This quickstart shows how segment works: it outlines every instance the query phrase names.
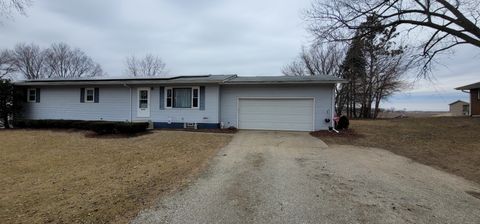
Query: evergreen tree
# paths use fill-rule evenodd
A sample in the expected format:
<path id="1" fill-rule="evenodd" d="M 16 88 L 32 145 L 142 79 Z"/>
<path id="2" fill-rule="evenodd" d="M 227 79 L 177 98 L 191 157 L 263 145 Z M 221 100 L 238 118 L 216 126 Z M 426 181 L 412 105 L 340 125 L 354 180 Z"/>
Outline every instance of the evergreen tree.
<path id="1" fill-rule="evenodd" d="M 5 128 L 10 128 L 9 118 L 11 115 L 12 119 L 21 109 L 21 102 L 20 104 L 21 95 L 15 88 L 13 84 L 10 80 L 4 79 L 0 81 L 0 120 L 2 121 Z"/>

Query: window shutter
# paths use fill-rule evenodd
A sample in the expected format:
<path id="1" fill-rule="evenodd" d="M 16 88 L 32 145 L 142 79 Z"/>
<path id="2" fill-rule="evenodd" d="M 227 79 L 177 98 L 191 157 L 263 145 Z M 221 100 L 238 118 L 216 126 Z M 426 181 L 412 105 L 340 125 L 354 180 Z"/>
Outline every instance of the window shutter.
<path id="1" fill-rule="evenodd" d="M 29 95 L 28 94 L 28 88 L 22 88 L 23 96 L 23 102 L 28 102 Z"/>
<path id="2" fill-rule="evenodd" d="M 200 102 L 199 109 L 201 110 L 205 110 L 205 86 L 200 86 Z"/>
<path id="3" fill-rule="evenodd" d="M 99 103 L 99 88 L 94 88 L 94 103 Z"/>
<path id="4" fill-rule="evenodd" d="M 39 103 L 40 101 L 40 88 L 36 88 L 36 103 Z"/>
<path id="5" fill-rule="evenodd" d="M 165 88 L 162 86 L 160 86 L 159 91 L 159 108 L 160 110 L 164 110 L 165 108 L 165 98 L 164 96 L 165 92 Z"/>
<path id="6" fill-rule="evenodd" d="M 85 88 L 80 88 L 80 102 L 83 103 L 85 102 Z"/>

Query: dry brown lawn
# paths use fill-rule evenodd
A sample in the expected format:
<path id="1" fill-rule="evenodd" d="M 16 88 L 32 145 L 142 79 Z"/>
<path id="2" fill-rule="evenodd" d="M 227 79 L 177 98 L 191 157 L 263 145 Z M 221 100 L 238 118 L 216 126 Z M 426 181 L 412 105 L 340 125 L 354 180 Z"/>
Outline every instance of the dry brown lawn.
<path id="1" fill-rule="evenodd" d="M 350 126 L 358 136 L 352 136 L 351 134 L 335 136 L 324 135 L 319 137 L 328 144 L 346 144 L 382 148 L 392 152 L 412 159 L 418 162 L 458 175 L 475 182 L 480 183 L 480 118 L 460 117 L 432 117 L 430 118 L 415 118 L 399 119 L 377 120 L 352 120 Z"/>
<path id="2" fill-rule="evenodd" d="M 143 208 L 151 206 L 158 197 L 186 186 L 189 180 L 203 168 L 211 157 L 231 140 L 232 134 L 197 133 L 172 131 L 156 131 L 150 134 L 129 138 L 87 138 L 84 132 L 53 131 L 43 130 L 9 130 L 0 132 L 0 223 L 126 223 Z"/>

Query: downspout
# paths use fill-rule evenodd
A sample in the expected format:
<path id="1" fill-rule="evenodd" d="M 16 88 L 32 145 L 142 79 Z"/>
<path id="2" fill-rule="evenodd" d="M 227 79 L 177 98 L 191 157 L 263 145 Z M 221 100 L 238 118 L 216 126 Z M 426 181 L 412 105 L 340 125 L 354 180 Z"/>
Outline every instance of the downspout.
<path id="1" fill-rule="evenodd" d="M 133 119 L 132 115 L 133 117 L 132 110 L 132 88 L 126 84 L 125 83 L 123 84 L 124 86 L 125 87 L 129 88 L 130 96 L 129 102 L 130 104 L 129 112 L 130 114 L 130 121 L 131 123 Z"/>
<path id="2" fill-rule="evenodd" d="M 335 113 L 335 84 L 336 86 L 335 82 L 333 85 L 332 92 L 332 98 L 331 103 L 332 101 L 331 110 L 331 120 L 332 130 L 337 133 L 339 133 L 339 131 L 335 129 L 335 123 L 334 119 Z"/>

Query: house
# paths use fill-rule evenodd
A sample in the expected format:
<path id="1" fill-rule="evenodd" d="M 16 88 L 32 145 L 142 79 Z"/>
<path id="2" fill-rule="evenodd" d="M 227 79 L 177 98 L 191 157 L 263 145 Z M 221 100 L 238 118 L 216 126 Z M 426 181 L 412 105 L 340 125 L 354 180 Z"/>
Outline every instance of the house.
<path id="1" fill-rule="evenodd" d="M 472 84 L 455 88 L 456 90 L 460 90 L 462 91 L 470 94 L 470 113 L 468 113 L 472 116 L 480 116 L 480 82 L 478 82 Z"/>
<path id="2" fill-rule="evenodd" d="M 451 116 L 468 116 L 470 112 L 470 104 L 464 101 L 458 100 L 449 104 L 449 112 Z"/>
<path id="3" fill-rule="evenodd" d="M 334 88 L 337 83 L 345 83 L 342 79 L 330 76 L 307 76 L 303 77 L 281 76 L 243 77 L 235 75 L 206 75 L 202 76 L 181 76 L 165 78 L 112 78 L 31 80 L 16 82 L 16 86 L 25 90 L 26 100 L 22 117 L 26 119 L 102 120 L 109 121 L 150 121 L 155 128 L 221 128 L 235 127 L 241 129 L 306 131 L 325 130 L 332 126 L 335 94 Z"/>

